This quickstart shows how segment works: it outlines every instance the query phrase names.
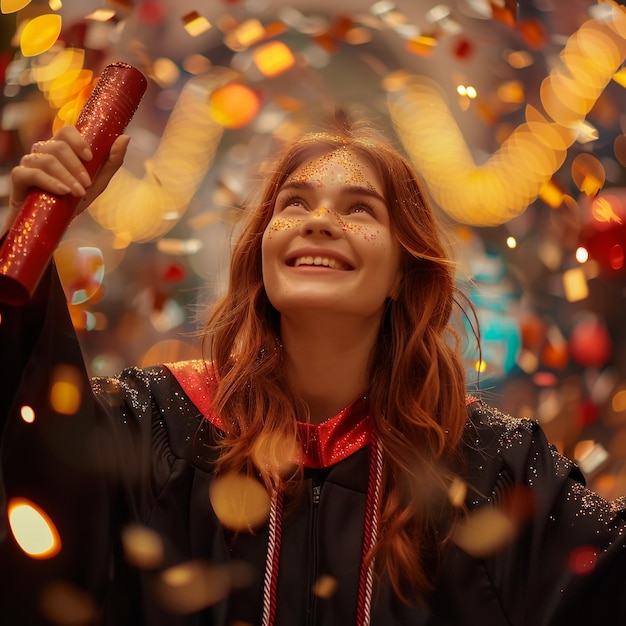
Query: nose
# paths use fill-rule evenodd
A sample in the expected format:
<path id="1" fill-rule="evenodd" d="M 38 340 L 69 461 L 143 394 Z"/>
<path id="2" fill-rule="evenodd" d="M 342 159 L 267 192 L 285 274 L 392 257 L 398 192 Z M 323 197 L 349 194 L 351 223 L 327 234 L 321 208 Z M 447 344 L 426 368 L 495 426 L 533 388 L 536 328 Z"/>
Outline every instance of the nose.
<path id="1" fill-rule="evenodd" d="M 315 235 L 317 234 L 329 237 L 337 237 L 341 231 L 342 225 L 340 217 L 335 211 L 323 206 L 319 206 L 316 210 L 310 211 L 302 224 L 302 233 L 308 235 Z"/>

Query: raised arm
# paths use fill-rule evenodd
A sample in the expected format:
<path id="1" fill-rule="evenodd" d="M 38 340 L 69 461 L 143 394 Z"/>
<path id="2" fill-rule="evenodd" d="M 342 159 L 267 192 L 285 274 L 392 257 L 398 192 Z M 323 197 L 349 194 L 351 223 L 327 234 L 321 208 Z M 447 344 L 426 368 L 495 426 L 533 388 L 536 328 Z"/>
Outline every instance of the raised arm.
<path id="1" fill-rule="evenodd" d="M 31 188 L 36 187 L 55 194 L 70 194 L 81 199 L 76 210 L 77 214 L 85 210 L 106 187 L 112 177 L 122 164 L 130 138 L 126 135 L 122 135 L 115 140 L 107 158 L 92 181 L 82 162 L 91 160 L 92 154 L 89 145 L 74 126 L 64 126 L 51 139 L 35 143 L 29 153 L 23 156 L 19 164 L 11 171 L 11 193 L 9 203 L 9 212 L 1 234 L 7 232 L 18 214 Z"/>

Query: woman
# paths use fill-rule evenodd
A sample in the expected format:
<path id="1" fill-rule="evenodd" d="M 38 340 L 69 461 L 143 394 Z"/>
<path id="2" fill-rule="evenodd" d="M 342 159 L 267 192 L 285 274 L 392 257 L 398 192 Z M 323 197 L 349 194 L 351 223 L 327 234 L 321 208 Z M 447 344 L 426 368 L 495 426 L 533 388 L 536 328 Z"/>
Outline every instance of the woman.
<path id="1" fill-rule="evenodd" d="M 536 423 L 507 417 L 466 395 L 459 343 L 449 324 L 456 301 L 453 266 L 411 165 L 375 135 L 342 122 L 332 132 L 308 135 L 288 146 L 267 178 L 233 251 L 229 291 L 213 310 L 205 331 L 206 360 L 123 371 L 120 376 L 88 382 L 53 267 L 28 307 L 2 307 L 0 330 L 12 357 L 4 360 L 2 482 L 8 501 L 22 497 L 39 505 L 57 525 L 63 546 L 58 555 L 44 561 L 27 557 L 8 532 L 2 544 L 3 569 L 12 573 L 2 588 L 3 605 L 20 624 L 55 621 L 60 583 L 85 591 L 89 618 L 106 624 L 495 624 L 567 624 L 593 618 L 595 623 L 617 623 L 626 617 L 624 510 L 585 490 L 579 470 L 550 447 Z M 94 183 L 85 178 L 79 156 L 89 157 L 76 129 L 64 128 L 13 171 L 13 206 L 19 208 L 30 185 L 81 196 L 84 209 L 120 165 L 127 139 L 119 139 Z M 47 390 L 65 374 L 81 389 L 80 406 L 69 415 L 57 411 Z M 148 558 L 141 558 L 136 536 L 152 541 Z M 25 404 L 34 409 L 35 422 L 26 424 L 18 415 Z"/>

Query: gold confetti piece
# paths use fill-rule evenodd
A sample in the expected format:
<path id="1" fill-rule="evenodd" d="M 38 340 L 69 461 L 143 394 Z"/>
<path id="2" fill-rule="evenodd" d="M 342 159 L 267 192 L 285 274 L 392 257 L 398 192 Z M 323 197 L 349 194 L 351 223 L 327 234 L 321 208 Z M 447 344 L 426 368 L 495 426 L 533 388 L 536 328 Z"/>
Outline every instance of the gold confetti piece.
<path id="1" fill-rule="evenodd" d="M 182 64 L 184 69 L 189 73 L 196 75 L 205 73 L 209 71 L 212 65 L 211 61 L 203 55 L 199 54 L 191 54 L 184 59 Z"/>
<path id="2" fill-rule="evenodd" d="M 457 508 L 461 507 L 464 504 L 467 492 L 467 487 L 466 483 L 459 478 L 455 476 L 453 480 L 448 489 L 448 497 L 452 505 Z"/>
<path id="3" fill-rule="evenodd" d="M 193 11 L 183 16 L 182 20 L 184 28 L 191 36 L 196 37 L 208 31 L 212 27 L 210 22 L 196 11 Z"/>
<path id="4" fill-rule="evenodd" d="M 318 578 L 313 587 L 313 594 L 324 599 L 330 599 L 335 593 L 338 586 L 338 581 L 334 577 L 327 575 L 323 575 Z"/>
<path id="5" fill-rule="evenodd" d="M 55 556 L 61 551 L 61 541 L 55 525 L 48 515 L 34 503 L 24 498 L 12 498 L 8 504 L 8 518 L 11 531 L 20 548 L 29 556 L 35 559 L 47 559 Z"/>
<path id="6" fill-rule="evenodd" d="M 81 49 L 71 48 L 61 48 L 59 51 L 57 45 L 47 53 L 33 59 L 33 67 L 32 74 L 44 94 L 48 92 L 53 80 L 65 72 L 72 70 L 79 70 L 83 68 L 85 51 Z"/>
<path id="7" fill-rule="evenodd" d="M 523 103 L 525 99 L 524 87 L 520 80 L 512 80 L 501 84 L 496 91 L 498 98 L 502 101 L 508 103 L 514 103 L 516 104 Z"/>
<path id="8" fill-rule="evenodd" d="M 613 75 L 612 79 L 623 87 L 626 87 L 626 68 L 622 68 L 624 69 L 621 69 Z"/>
<path id="9" fill-rule="evenodd" d="M 0 10 L 2 14 L 7 14 L 19 11 L 23 8 L 27 6 L 32 0 L 0 0 Z"/>
<path id="10" fill-rule="evenodd" d="M 532 65 L 534 61 L 532 55 L 528 52 L 523 50 L 521 51 L 508 51 L 506 57 L 507 62 L 515 69 L 522 69 L 528 67 Z"/>
<path id="11" fill-rule="evenodd" d="M 261 40 L 265 35 L 265 29 L 258 19 L 248 19 L 231 31 L 225 39 L 226 44 L 239 50 L 245 49 Z"/>
<path id="12" fill-rule="evenodd" d="M 50 403 L 53 409 L 58 413 L 65 415 L 72 415 L 76 413 L 80 406 L 82 391 L 82 379 L 79 370 L 73 366 L 69 365 L 59 365 L 54 370 L 51 377 L 50 398 Z"/>
<path id="13" fill-rule="evenodd" d="M 430 56 L 432 53 L 434 48 L 438 43 L 437 39 L 429 36 L 419 36 L 406 41 L 406 48 L 410 53 L 421 56 Z"/>
<path id="14" fill-rule="evenodd" d="M 35 56 L 43 53 L 51 48 L 57 40 L 61 32 L 62 24 L 61 16 L 56 14 L 46 14 L 34 18 L 25 25 L 20 36 L 20 48 L 23 55 L 27 57 Z"/>
<path id="15" fill-rule="evenodd" d="M 217 477 L 212 483 L 210 489 L 210 500 L 216 515 L 220 522 L 226 527 L 234 530 L 245 531 L 250 531 L 260 526 L 269 518 L 270 498 L 265 488 L 254 478 L 239 474 L 227 474 Z"/>
<path id="16" fill-rule="evenodd" d="M 564 192 L 558 182 L 553 179 L 551 179 L 542 186 L 539 193 L 539 197 L 550 207 L 554 209 L 558 208 L 563 202 L 564 196 Z"/>
<path id="17" fill-rule="evenodd" d="M 369 29 L 362 27 L 355 26 L 348 29 L 345 34 L 344 38 L 346 42 L 352 45 L 361 45 L 370 42 L 372 39 L 372 33 Z"/>
<path id="18" fill-rule="evenodd" d="M 276 37 L 283 34 L 289 30 L 288 26 L 284 22 L 280 21 L 276 21 L 271 23 L 270 23 L 265 26 L 265 38 L 271 38 Z"/>
<path id="19" fill-rule="evenodd" d="M 171 86 L 180 78 L 180 72 L 177 65 L 170 59 L 162 57 L 154 60 L 152 67 L 152 71 L 154 79 L 162 88 Z"/>
<path id="20" fill-rule="evenodd" d="M 294 459 L 296 459 L 299 448 L 295 439 L 289 440 L 283 437 L 272 437 L 266 436 L 258 439 L 254 442 L 251 457 L 256 467 L 284 477 L 294 469 Z"/>
<path id="21" fill-rule="evenodd" d="M 253 56 L 254 61 L 260 71 L 267 77 L 271 78 L 280 75 L 289 69 L 294 65 L 295 61 L 293 54 L 288 46 L 282 42 L 278 41 L 273 41 L 258 48 L 254 51 Z"/>
<path id="22" fill-rule="evenodd" d="M 572 178 L 578 189 L 587 195 L 591 196 L 595 196 L 603 186 L 605 181 L 605 171 L 603 166 L 597 158 L 590 154 L 583 153 L 576 156 L 572 162 L 571 168 Z"/>
<path id="23" fill-rule="evenodd" d="M 68 70 L 55 78 L 50 86 L 48 95 L 48 99 L 51 105 L 56 108 L 60 108 L 71 99 L 75 97 L 80 93 L 82 89 L 90 85 L 93 80 L 93 71 L 82 69 Z"/>
<path id="24" fill-rule="evenodd" d="M 203 561 L 190 561 L 172 567 L 162 572 L 156 581 L 156 587 L 155 599 L 165 608 L 172 613 L 184 615 L 193 613 L 206 608 L 222 600 L 230 592 L 230 576 L 228 568 L 224 566 L 213 566 Z"/>
<path id="25" fill-rule="evenodd" d="M 98 610 L 94 600 L 87 592 L 66 581 L 57 580 L 47 584 L 43 590 L 40 599 L 40 604 L 42 612 L 49 621 L 60 626 L 87 626 L 94 623 L 98 614 Z"/>
<path id="26" fill-rule="evenodd" d="M 453 539 L 456 544 L 467 553 L 478 558 L 486 557 L 496 552 L 514 539 L 516 532 L 516 525 L 513 520 L 501 511 L 488 507 L 484 507 L 470 514 L 468 518 L 459 524 L 454 534 Z"/>
<path id="27" fill-rule="evenodd" d="M 105 0 L 105 5 L 110 6 L 118 10 L 129 12 L 134 8 L 135 4 L 134 0 Z"/>
<path id="28" fill-rule="evenodd" d="M 581 440 L 576 445 L 574 451 L 574 457 L 583 472 L 587 475 L 591 474 L 604 464 L 609 457 L 609 453 L 600 443 L 593 440 Z"/>
<path id="29" fill-rule="evenodd" d="M 517 4 L 516 0 L 504 0 L 504 3 L 500 0 L 489 0 L 492 16 L 493 19 L 501 22 L 511 27 L 515 26 L 517 18 Z"/>
<path id="30" fill-rule="evenodd" d="M 619 200 L 610 196 L 599 196 L 594 198 L 591 204 L 590 211 L 592 216 L 597 222 L 604 223 L 614 222 L 618 224 L 623 224 L 622 220 L 616 212 L 620 206 Z"/>
<path id="31" fill-rule="evenodd" d="M 157 241 L 157 249 L 164 254 L 176 256 L 187 254 L 193 254 L 202 249 L 203 245 L 202 240 L 193 238 L 184 240 L 180 239 L 164 238 Z"/>
<path id="32" fill-rule="evenodd" d="M 132 565 L 144 569 L 153 569 L 158 567 L 163 563 L 164 547 L 161 538 L 155 531 L 143 526 L 133 525 L 124 528 L 122 532 L 122 543 L 126 559 Z"/>
<path id="33" fill-rule="evenodd" d="M 580 268 L 574 268 L 564 272 L 563 277 L 563 282 L 566 299 L 570 302 L 582 301 L 588 297 L 589 293 L 587 281 L 584 271 Z"/>
<path id="34" fill-rule="evenodd" d="M 85 16 L 85 19 L 95 21 L 104 22 L 108 21 L 116 15 L 116 11 L 111 9 L 98 9 L 92 12 Z"/>

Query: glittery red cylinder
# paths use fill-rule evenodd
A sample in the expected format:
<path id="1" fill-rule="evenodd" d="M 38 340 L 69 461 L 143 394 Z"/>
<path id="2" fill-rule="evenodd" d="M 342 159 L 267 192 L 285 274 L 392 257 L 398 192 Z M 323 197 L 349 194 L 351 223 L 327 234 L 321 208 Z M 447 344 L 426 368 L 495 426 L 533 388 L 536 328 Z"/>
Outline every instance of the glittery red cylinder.
<path id="1" fill-rule="evenodd" d="M 12 305 L 22 305 L 29 301 L 71 219 L 80 199 L 69 194 L 57 195 L 34 188 L 28 195 L 21 210 L 0 249 L 0 301 Z M 126 63 L 116 62 L 106 67 L 92 93 L 83 107 L 75 126 L 89 144 L 93 155 L 92 160 L 84 162 L 85 168 L 92 177 L 104 161 L 115 139 L 122 134 L 133 116 L 146 89 L 147 81 L 141 72 Z"/>

